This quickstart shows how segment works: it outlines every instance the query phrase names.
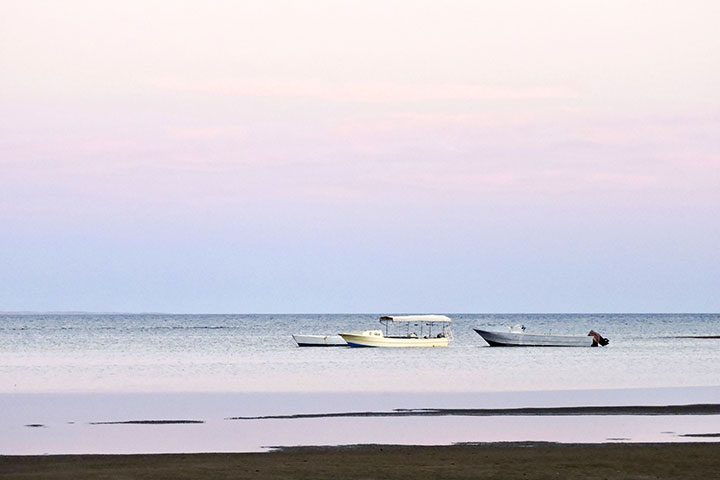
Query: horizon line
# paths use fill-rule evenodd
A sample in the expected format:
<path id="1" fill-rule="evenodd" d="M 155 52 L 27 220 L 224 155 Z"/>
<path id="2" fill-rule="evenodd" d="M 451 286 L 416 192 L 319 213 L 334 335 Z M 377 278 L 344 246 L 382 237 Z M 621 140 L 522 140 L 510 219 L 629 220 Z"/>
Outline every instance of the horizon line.
<path id="1" fill-rule="evenodd" d="M 174 315 L 178 316 L 183 315 L 376 315 L 399 314 L 419 314 L 427 312 L 307 312 L 189 312 L 134 311 L 111 311 L 53 310 L 45 311 L 24 310 L 20 311 L 0 311 L 0 315 Z M 720 315 L 720 312 L 635 312 L 631 311 L 623 312 L 552 312 L 548 311 L 526 312 L 447 312 L 441 312 L 448 315 Z"/>

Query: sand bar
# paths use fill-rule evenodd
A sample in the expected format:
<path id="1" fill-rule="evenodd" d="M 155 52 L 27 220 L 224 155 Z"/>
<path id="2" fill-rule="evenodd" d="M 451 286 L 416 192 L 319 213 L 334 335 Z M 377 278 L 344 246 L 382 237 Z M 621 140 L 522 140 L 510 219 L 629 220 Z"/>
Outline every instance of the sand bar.
<path id="1" fill-rule="evenodd" d="M 594 416 L 601 415 L 605 416 L 616 415 L 716 415 L 720 414 L 720 404 L 692 404 L 688 405 L 674 405 L 656 406 L 648 405 L 626 406 L 589 406 L 567 407 L 536 407 L 514 408 L 470 409 L 452 409 L 440 408 L 418 409 L 396 409 L 392 411 L 376 411 L 323 413 L 233 417 L 229 417 L 228 420 L 288 419 L 320 418 L 359 417 L 397 417 L 420 416 Z"/>

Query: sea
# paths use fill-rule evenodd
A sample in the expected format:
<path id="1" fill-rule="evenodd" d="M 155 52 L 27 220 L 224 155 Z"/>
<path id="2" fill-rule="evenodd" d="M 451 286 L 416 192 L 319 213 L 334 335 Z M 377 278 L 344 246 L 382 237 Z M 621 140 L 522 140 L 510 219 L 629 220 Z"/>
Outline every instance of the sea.
<path id="1" fill-rule="evenodd" d="M 351 348 L 298 348 L 291 334 L 328 334 L 381 328 L 376 314 L 199 315 L 143 314 L 77 314 L 0 314 L 0 432 L 0 454 L 93 453 L 160 453 L 212 451 L 261 451 L 275 446 L 377 443 L 422 444 L 510 441 L 600 442 L 717 441 L 720 419 L 717 415 L 604 416 L 499 416 L 259 418 L 236 420 L 232 418 L 343 412 L 385 412 L 399 409 L 544 407 L 602 405 L 670 405 L 720 402 L 720 314 L 451 314 L 453 336 L 449 348 L 419 349 Z M 611 340 L 606 348 L 489 348 L 472 327 L 505 331 L 512 325 L 525 325 L 527 333 L 586 334 L 592 329 Z"/>

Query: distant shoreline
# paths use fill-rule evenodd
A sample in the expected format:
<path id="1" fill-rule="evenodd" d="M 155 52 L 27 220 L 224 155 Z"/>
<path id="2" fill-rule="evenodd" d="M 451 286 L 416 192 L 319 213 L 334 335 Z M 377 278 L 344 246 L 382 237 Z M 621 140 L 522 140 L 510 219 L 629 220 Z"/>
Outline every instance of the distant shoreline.
<path id="1" fill-rule="evenodd" d="M 298 315 L 303 316 L 326 315 L 362 315 L 377 316 L 389 313 L 420 313 L 418 312 L 292 312 L 174 312 L 150 311 L 146 312 L 140 311 L 60 311 L 0 311 L 0 315 L 159 315 L 182 316 L 204 316 L 227 315 L 250 315 L 267 316 L 272 315 L 287 316 Z M 487 316 L 506 315 L 510 316 L 525 315 L 579 315 L 583 316 L 592 315 L 610 316 L 615 315 L 666 315 L 670 316 L 683 315 L 720 315 L 720 312 L 544 312 L 540 311 L 536 312 L 449 312 L 442 312 L 448 315 L 476 315 Z"/>

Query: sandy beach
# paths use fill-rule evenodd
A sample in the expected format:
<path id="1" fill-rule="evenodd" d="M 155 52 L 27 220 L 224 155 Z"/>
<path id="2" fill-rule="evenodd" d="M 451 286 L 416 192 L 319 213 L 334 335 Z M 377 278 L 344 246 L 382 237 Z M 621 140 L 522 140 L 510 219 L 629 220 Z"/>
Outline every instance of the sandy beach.
<path id="1" fill-rule="evenodd" d="M 720 444 L 605 444 L 597 445 L 538 443 L 460 445 L 436 447 L 420 446 L 305 447 L 280 450 L 267 453 L 222 454 L 30 456 L 0 456 L 0 479 L 116 479 L 125 478 L 181 479 L 188 478 L 221 479 L 225 478 L 258 479 L 314 479 L 361 478 L 365 479 L 506 478 L 540 479 L 557 478 L 610 479 L 646 479 L 651 478 L 678 479 L 711 478 L 720 468 Z"/>

